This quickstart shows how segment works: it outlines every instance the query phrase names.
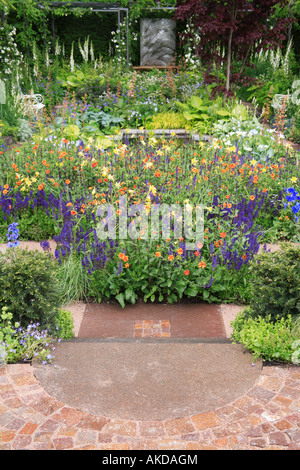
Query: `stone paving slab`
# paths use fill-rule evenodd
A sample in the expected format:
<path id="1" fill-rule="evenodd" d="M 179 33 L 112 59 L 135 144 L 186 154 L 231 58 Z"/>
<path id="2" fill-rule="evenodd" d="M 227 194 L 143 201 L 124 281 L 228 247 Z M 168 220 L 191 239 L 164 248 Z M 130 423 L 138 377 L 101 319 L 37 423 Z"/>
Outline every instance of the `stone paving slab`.
<path id="1" fill-rule="evenodd" d="M 227 335 L 222 314 L 218 305 L 201 303 L 165 304 L 156 304 L 139 302 L 133 305 L 127 305 L 123 308 L 116 303 L 100 303 L 102 304 L 90 303 L 86 304 L 77 335 L 80 338 L 124 338 L 158 336 L 162 337 L 183 338 L 195 337 L 206 338 L 226 338 Z"/>
<path id="2" fill-rule="evenodd" d="M 228 343 L 170 342 L 122 342 L 78 341 L 62 342 L 56 347 L 54 365 L 42 365 L 34 362 L 34 374 L 45 390 L 52 396 L 69 405 L 94 414 L 112 418 L 147 420 L 172 419 L 210 410 L 217 406 L 225 405 L 252 387 L 261 372 L 261 362 L 253 363 L 252 356 L 240 346 Z"/>
<path id="3" fill-rule="evenodd" d="M 201 450 L 300 450 L 300 367 L 263 367 L 260 375 L 251 388 L 233 401 L 206 412 L 174 419 L 144 421 L 97 416 L 67 405 L 48 394 L 34 376 L 33 369 L 29 364 L 17 364 L 0 367 L 0 450 L 107 450 L 111 451 L 150 450 L 182 450 L 186 452 Z"/>

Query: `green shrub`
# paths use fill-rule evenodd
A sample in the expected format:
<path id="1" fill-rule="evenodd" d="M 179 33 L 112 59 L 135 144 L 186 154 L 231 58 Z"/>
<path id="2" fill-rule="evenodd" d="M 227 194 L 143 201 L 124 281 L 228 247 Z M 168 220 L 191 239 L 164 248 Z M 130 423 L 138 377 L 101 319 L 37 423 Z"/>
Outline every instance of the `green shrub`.
<path id="1" fill-rule="evenodd" d="M 300 128 L 296 128 L 296 130 L 295 128 L 293 132 L 292 139 L 293 143 L 298 144 L 300 144 Z"/>
<path id="2" fill-rule="evenodd" d="M 54 337 L 46 330 L 41 330 L 39 325 L 30 323 L 25 327 L 22 326 L 17 322 L 12 323 L 13 317 L 12 313 L 8 312 L 7 307 L 3 307 L 0 313 L 0 364 L 7 363 L 14 363 L 22 361 L 31 361 L 33 358 L 41 360 L 45 363 L 51 363 L 53 358 L 50 348 L 53 349 Z"/>
<path id="3" fill-rule="evenodd" d="M 252 352 L 254 359 L 261 358 L 265 360 L 274 361 L 292 362 L 296 363 L 300 357 L 300 347 L 299 334 L 295 333 L 294 323 L 290 314 L 285 318 L 281 317 L 275 321 L 271 321 L 271 316 L 252 318 L 246 310 L 238 315 L 232 323 L 233 330 L 232 337 L 232 341 L 241 343 L 246 349 Z"/>
<path id="4" fill-rule="evenodd" d="M 278 250 L 272 253 L 266 252 L 259 254 L 250 266 L 251 275 L 250 280 L 250 288 L 251 296 L 249 306 L 252 315 L 264 317 L 270 316 L 271 320 L 275 320 L 279 317 L 287 318 L 288 315 L 295 316 L 300 313 L 300 288 L 299 283 L 300 261 L 300 247 L 292 245 L 285 244 Z"/>
<path id="5" fill-rule="evenodd" d="M 55 320 L 60 304 L 60 299 L 57 282 L 55 276 L 57 266 L 56 261 L 51 258 L 48 254 L 35 251 L 30 251 L 17 248 L 10 248 L 0 255 L 0 309 L 6 306 L 13 315 L 13 320 L 25 325 L 31 322 L 38 322 L 42 328 L 49 328 L 51 329 L 55 327 Z"/>
<path id="6" fill-rule="evenodd" d="M 57 331 L 56 336 L 57 336 L 61 339 L 70 339 L 74 337 L 74 327 L 73 318 L 71 312 L 67 311 L 68 310 L 61 309 L 58 313 L 56 320 L 56 325 Z"/>

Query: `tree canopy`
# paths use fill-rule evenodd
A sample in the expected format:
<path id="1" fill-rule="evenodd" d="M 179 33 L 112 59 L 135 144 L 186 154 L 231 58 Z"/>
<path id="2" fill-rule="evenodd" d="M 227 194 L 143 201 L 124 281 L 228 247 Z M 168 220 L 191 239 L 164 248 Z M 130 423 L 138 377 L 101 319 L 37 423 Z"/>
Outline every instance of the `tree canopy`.
<path id="1" fill-rule="evenodd" d="M 286 30 L 292 20 L 290 16 L 279 17 L 275 18 L 274 13 L 277 5 L 284 6 L 288 4 L 288 0 L 229 0 L 225 1 L 215 0 L 177 0 L 177 10 L 175 16 L 177 20 L 188 21 L 192 27 L 189 34 L 190 38 L 196 35 L 200 40 L 195 44 L 196 52 L 201 61 L 208 65 L 213 64 L 218 68 L 224 61 L 223 55 L 225 50 L 226 76 L 226 84 L 225 89 L 226 93 L 230 92 L 232 60 L 233 54 L 235 59 L 242 61 L 242 69 L 237 75 L 241 74 L 250 56 L 250 51 L 255 52 L 263 49 L 277 47 L 286 39 Z"/>

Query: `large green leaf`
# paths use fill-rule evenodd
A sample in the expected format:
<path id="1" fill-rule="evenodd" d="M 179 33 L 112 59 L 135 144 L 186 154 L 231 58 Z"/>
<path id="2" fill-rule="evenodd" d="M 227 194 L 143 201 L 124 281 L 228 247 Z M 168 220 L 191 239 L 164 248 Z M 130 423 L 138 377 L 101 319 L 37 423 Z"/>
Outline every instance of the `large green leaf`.
<path id="1" fill-rule="evenodd" d="M 200 109 L 203 104 L 203 102 L 202 98 L 201 98 L 197 96 L 192 96 L 190 102 L 192 107 L 197 108 L 195 109 Z"/>
<path id="2" fill-rule="evenodd" d="M 120 293 L 114 297 L 118 300 L 118 301 L 122 307 L 123 308 L 125 308 L 125 304 L 124 295 L 123 293 Z"/>
<path id="3" fill-rule="evenodd" d="M 104 149 L 106 149 L 112 146 L 113 145 L 113 141 L 107 138 L 104 138 L 100 136 L 99 135 L 96 139 L 96 143 L 98 147 L 99 146 Z"/>
<path id="4" fill-rule="evenodd" d="M 183 114 L 185 118 L 186 119 L 190 121 L 197 119 L 198 115 L 196 114 L 192 114 L 188 112 L 184 112 Z"/>
<path id="5" fill-rule="evenodd" d="M 220 109 L 216 111 L 216 114 L 223 117 L 226 117 L 230 115 L 229 111 L 228 111 L 224 109 Z"/>
<path id="6" fill-rule="evenodd" d="M 176 101 L 175 104 L 181 108 L 185 110 L 189 110 L 189 106 L 185 103 L 182 103 L 178 101 Z"/>
<path id="7" fill-rule="evenodd" d="M 232 116 L 233 116 L 243 121 L 248 119 L 249 117 L 247 109 L 244 105 L 240 104 L 237 104 L 232 110 Z"/>
<path id="8" fill-rule="evenodd" d="M 72 139 L 76 139 L 80 134 L 80 129 L 78 126 L 74 125 L 70 124 L 72 125 L 69 125 L 64 129 L 63 134 L 68 138 Z"/>

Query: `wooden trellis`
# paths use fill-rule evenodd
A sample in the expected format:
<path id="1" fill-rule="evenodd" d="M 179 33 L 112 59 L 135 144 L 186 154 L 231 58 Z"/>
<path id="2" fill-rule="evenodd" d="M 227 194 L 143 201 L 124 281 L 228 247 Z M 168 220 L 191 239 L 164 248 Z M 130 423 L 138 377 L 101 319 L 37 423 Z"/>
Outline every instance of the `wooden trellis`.
<path id="1" fill-rule="evenodd" d="M 120 31 L 121 23 L 126 17 L 126 52 L 127 56 L 126 58 L 127 62 L 127 66 L 129 66 L 129 9 L 121 6 L 117 3 L 109 3 L 87 2 L 58 2 L 52 1 L 48 6 L 53 9 L 63 7 L 61 6 L 66 6 L 70 7 L 70 10 L 75 10 L 79 8 L 86 9 L 96 13 L 96 12 L 111 13 L 116 13 L 118 17 L 118 29 Z M 54 32 L 54 17 L 52 14 L 52 29 Z M 41 8 L 45 8 L 43 4 L 37 4 Z"/>

